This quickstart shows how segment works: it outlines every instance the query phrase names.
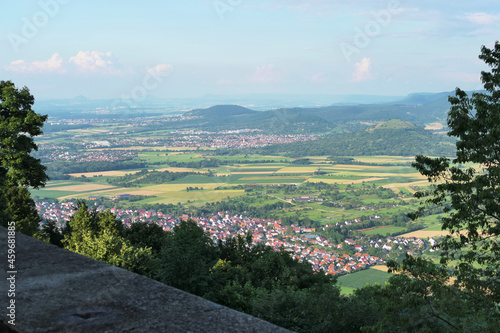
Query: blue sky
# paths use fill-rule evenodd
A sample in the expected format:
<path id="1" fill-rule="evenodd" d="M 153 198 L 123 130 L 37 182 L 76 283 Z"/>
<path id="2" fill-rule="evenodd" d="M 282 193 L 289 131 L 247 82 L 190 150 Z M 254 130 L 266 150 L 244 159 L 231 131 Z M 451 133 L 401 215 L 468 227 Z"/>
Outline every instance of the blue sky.
<path id="1" fill-rule="evenodd" d="M 18 86 L 28 86 L 36 98 L 70 98 L 81 95 L 91 98 L 117 98 L 127 95 L 138 96 L 146 94 L 161 98 L 197 97 L 209 94 L 225 95 L 259 93 L 300 94 L 354 94 L 403 95 L 413 92 L 433 92 L 450 91 L 458 87 L 468 90 L 481 88 L 479 72 L 488 68 L 478 59 L 481 45 L 491 47 L 500 37 L 500 4 L 497 0 L 456 1 L 364 0 L 349 1 L 327 0 L 191 0 L 187 1 L 153 0 L 132 1 L 126 0 L 26 0 L 4 1 L 0 15 L 0 80 L 11 80 Z"/>

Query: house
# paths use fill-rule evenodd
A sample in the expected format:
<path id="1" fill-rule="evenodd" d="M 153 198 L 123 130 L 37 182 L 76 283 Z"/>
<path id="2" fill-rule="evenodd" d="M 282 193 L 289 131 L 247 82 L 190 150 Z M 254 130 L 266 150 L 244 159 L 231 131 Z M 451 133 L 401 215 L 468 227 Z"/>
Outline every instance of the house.
<path id="1" fill-rule="evenodd" d="M 355 243 L 355 241 L 351 239 L 345 239 L 344 242 L 349 245 L 354 245 Z"/>

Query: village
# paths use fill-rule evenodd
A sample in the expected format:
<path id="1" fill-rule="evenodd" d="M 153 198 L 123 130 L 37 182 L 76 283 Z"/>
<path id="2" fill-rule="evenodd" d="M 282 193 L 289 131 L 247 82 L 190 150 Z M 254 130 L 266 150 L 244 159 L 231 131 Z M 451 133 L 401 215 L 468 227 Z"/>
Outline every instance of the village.
<path id="1" fill-rule="evenodd" d="M 315 271 L 322 271 L 326 274 L 341 275 L 368 268 L 375 265 L 385 264 L 391 252 L 397 250 L 410 254 L 414 254 L 418 251 L 428 250 L 436 243 L 432 238 L 427 241 L 413 237 L 406 238 L 400 237 L 385 237 L 367 242 L 356 239 L 346 239 L 340 244 L 334 244 L 328 240 L 316 234 L 317 229 L 293 224 L 289 226 L 283 226 L 280 220 L 262 219 L 239 215 L 234 215 L 227 211 L 215 212 L 208 216 L 198 217 L 191 217 L 187 214 L 177 216 L 159 211 L 142 209 L 121 209 L 111 208 L 111 212 L 127 227 L 134 223 L 141 222 L 156 223 L 166 231 L 170 231 L 183 220 L 192 219 L 207 232 L 215 242 L 231 237 L 246 236 L 248 232 L 252 234 L 253 244 L 263 244 L 271 247 L 277 251 L 283 250 L 289 252 L 296 260 L 309 262 Z M 70 220 L 76 209 L 76 203 L 72 201 L 59 202 L 61 203 L 37 202 L 36 204 L 39 215 L 45 220 L 53 220 L 61 227 Z M 366 252 L 374 252 L 369 249 L 376 249 L 387 257 L 372 255 Z M 96 206 L 96 211 L 106 210 L 105 206 Z M 328 224 L 320 227 L 324 229 L 332 226 Z M 345 253 L 347 248 L 351 249 L 350 254 Z"/>

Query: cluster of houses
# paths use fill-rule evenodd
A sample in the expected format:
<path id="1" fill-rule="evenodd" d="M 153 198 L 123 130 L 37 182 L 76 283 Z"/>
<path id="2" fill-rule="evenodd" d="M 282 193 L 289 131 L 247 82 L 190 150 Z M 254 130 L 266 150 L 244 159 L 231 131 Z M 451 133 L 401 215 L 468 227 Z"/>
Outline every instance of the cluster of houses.
<path id="1" fill-rule="evenodd" d="M 137 222 L 149 222 L 158 224 L 166 231 L 170 231 L 182 220 L 192 219 L 208 233 L 214 241 L 224 241 L 227 237 L 246 236 L 249 231 L 252 235 L 254 244 L 264 244 L 270 246 L 276 250 L 286 250 L 296 259 L 309 262 L 316 271 L 323 271 L 327 274 L 343 274 L 378 264 L 385 264 L 385 259 L 365 253 L 368 247 L 379 248 L 387 252 L 395 249 L 404 250 L 411 254 L 415 254 L 414 249 L 423 249 L 426 244 L 420 238 L 409 238 L 389 237 L 373 241 L 364 246 L 357 244 L 357 240 L 347 239 L 341 244 L 335 244 L 324 238 L 315 234 L 316 229 L 297 225 L 285 226 L 281 225 L 281 220 L 263 219 L 231 214 L 227 212 L 218 212 L 202 217 L 191 217 L 186 214 L 178 216 L 153 210 L 139 209 L 124 209 L 110 208 L 111 212 L 127 226 Z M 70 201 L 58 203 L 37 202 L 36 205 L 40 215 L 45 219 L 57 221 L 61 226 L 71 218 L 75 211 L 75 203 Z M 355 253 L 351 255 L 341 254 L 337 251 L 347 247 L 353 248 Z M 95 210 L 100 211 L 106 210 L 105 206 L 98 206 Z"/>

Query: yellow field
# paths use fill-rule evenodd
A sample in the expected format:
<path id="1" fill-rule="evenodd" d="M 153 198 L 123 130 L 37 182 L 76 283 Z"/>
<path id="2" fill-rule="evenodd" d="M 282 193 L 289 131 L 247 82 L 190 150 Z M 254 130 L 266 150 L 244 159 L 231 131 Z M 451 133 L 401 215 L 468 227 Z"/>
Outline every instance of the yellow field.
<path id="1" fill-rule="evenodd" d="M 369 176 L 376 177 L 380 177 L 384 178 L 391 177 L 404 177 L 416 179 L 427 179 L 427 177 L 423 176 L 419 173 L 417 172 L 404 174 L 406 173 L 380 173 L 374 172 L 369 174 L 371 175 Z M 349 173 L 349 175 L 358 175 L 360 174 Z M 404 184 L 408 184 L 410 183 L 406 183 Z"/>
<path id="2" fill-rule="evenodd" d="M 75 173 L 69 174 L 70 176 L 77 177 L 81 177 L 82 175 L 88 178 L 95 176 L 101 176 L 99 175 L 106 176 L 122 176 L 127 174 L 131 174 L 139 172 L 139 170 L 135 171 L 121 171 L 115 170 L 117 171 L 107 171 L 93 172 L 79 173 Z"/>
<path id="3" fill-rule="evenodd" d="M 306 181 L 316 183 L 321 182 L 329 184 L 358 184 L 358 183 L 374 181 L 386 179 L 388 178 L 383 178 L 372 177 L 368 178 L 355 180 L 335 179 L 328 179 L 314 178 L 310 178 Z"/>
<path id="4" fill-rule="evenodd" d="M 316 178 L 312 177 L 307 180 L 307 182 L 311 182 L 315 183 L 322 182 L 328 184 L 338 184 L 346 181 L 344 180 L 346 179 L 324 179 Z"/>
<path id="5" fill-rule="evenodd" d="M 403 188 L 413 194 L 417 192 L 409 186 L 419 186 L 426 185 L 428 184 L 428 180 L 421 180 L 423 181 L 418 181 L 407 183 L 395 183 L 383 185 L 382 187 L 387 188 L 392 190 L 396 193 L 400 193 L 401 192 L 400 188 Z"/>
<path id="6" fill-rule="evenodd" d="M 444 230 L 437 231 L 419 230 L 417 231 L 416 231 L 401 235 L 400 237 L 409 238 L 407 237 L 425 238 L 436 237 L 450 235 L 450 231 L 442 231 Z"/>
<path id="7" fill-rule="evenodd" d="M 278 173 L 310 173 L 314 172 L 318 170 L 318 167 L 293 167 L 287 166 L 275 172 Z"/>
<path id="8" fill-rule="evenodd" d="M 238 180 L 273 180 L 277 181 L 274 183 L 279 183 L 280 180 L 297 179 L 306 179 L 310 177 L 306 176 L 302 175 L 303 176 L 283 176 L 263 177 L 243 177 Z"/>
<path id="9" fill-rule="evenodd" d="M 261 171 L 245 172 L 231 171 L 231 174 L 238 175 L 248 175 L 265 174 L 270 174 L 275 172 L 267 171 Z"/>
<path id="10" fill-rule="evenodd" d="M 368 163 L 390 163 L 413 162 L 415 159 L 415 157 L 392 156 L 359 156 L 357 157 L 353 157 L 358 161 Z"/>
<path id="11" fill-rule="evenodd" d="M 374 265 L 376 266 L 372 266 L 369 268 L 374 269 L 386 272 L 388 271 L 388 267 L 385 265 Z"/>
<path id="12" fill-rule="evenodd" d="M 343 165 L 335 165 L 326 167 L 322 167 L 322 169 L 344 170 L 363 170 L 376 168 L 380 168 L 379 166 L 375 166 L 359 165 L 345 165 L 341 164 Z"/>
<path id="13" fill-rule="evenodd" d="M 68 174 L 74 177 L 81 177 L 82 175 L 88 178 L 101 175 L 104 176 L 122 176 L 128 174 L 133 174 L 139 172 L 140 172 L 140 170 L 130 171 L 121 171 L 115 170 L 117 171 L 108 171 L 92 172 L 80 173 L 76 173 Z M 208 171 L 204 170 L 198 170 L 187 168 L 175 168 L 171 167 L 173 168 L 150 169 L 147 171 L 153 171 L 153 170 L 157 171 L 184 172 L 191 172 L 208 173 Z"/>
<path id="14" fill-rule="evenodd" d="M 444 128 L 444 125 L 440 123 L 434 122 L 436 123 L 432 123 L 428 125 L 426 125 L 424 129 L 429 130 L 439 130 Z"/>
<path id="15" fill-rule="evenodd" d="M 176 192 L 185 190 L 188 187 L 199 187 L 197 188 L 203 187 L 203 189 L 208 190 L 212 190 L 215 188 L 225 184 L 225 183 L 220 182 L 222 183 L 207 183 L 199 184 L 201 183 L 193 184 L 168 184 L 154 185 L 143 188 L 149 190 L 153 191 L 166 192 Z"/>

